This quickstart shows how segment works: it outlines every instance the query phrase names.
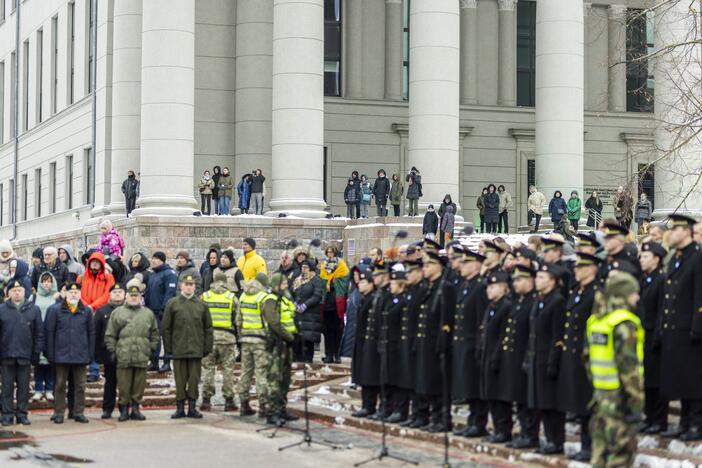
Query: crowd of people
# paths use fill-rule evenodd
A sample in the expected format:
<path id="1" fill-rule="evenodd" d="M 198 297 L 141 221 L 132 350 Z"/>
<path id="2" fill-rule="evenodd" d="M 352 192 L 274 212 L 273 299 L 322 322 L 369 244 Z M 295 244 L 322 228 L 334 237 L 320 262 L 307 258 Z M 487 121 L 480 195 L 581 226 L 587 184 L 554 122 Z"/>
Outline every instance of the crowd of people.
<path id="1" fill-rule="evenodd" d="M 400 216 L 403 202 L 403 195 L 407 199 L 408 215 L 412 217 L 419 216 L 418 200 L 423 196 L 422 189 L 421 173 L 415 166 L 403 178 L 398 174 L 394 174 L 389 180 L 384 169 L 378 170 L 376 180 L 371 184 L 366 174 L 359 175 L 358 171 L 353 171 L 344 190 L 344 202 L 347 207 L 346 217 L 350 219 L 359 219 L 368 218 L 370 205 L 375 201 L 377 217 L 388 216 L 388 202 L 393 206 L 393 216 Z M 407 187 L 406 195 L 404 183 Z"/>

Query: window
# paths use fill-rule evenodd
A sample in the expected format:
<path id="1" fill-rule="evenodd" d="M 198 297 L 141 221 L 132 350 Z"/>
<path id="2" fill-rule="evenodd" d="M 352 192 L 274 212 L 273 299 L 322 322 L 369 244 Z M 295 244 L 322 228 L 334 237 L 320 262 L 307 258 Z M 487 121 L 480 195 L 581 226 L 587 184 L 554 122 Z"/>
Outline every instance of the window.
<path id="1" fill-rule="evenodd" d="M 0 21 L 4 21 L 6 16 L 5 13 L 6 6 L 5 4 L 5 0 L 0 0 Z M 0 222 L 1 224 L 1 220 L 0 218 Z M 0 185 L 1 187 L 1 183 Z M 1 219 L 1 215 L 0 217 Z"/>
<path id="2" fill-rule="evenodd" d="M 16 208 L 15 208 L 17 192 L 16 191 L 15 183 L 14 179 L 10 179 L 9 184 L 9 197 L 10 201 L 9 206 L 10 211 L 9 222 L 13 225 L 16 221 Z"/>
<path id="3" fill-rule="evenodd" d="M 10 111 L 9 115 L 10 119 L 10 135 L 13 139 L 17 134 L 16 129 L 16 124 L 18 123 L 15 117 L 15 111 L 16 101 L 15 96 L 16 76 L 17 62 L 16 57 L 16 53 L 12 51 L 10 61 L 11 62 L 10 69 L 10 92 L 7 94 L 10 98 Z"/>
<path id="4" fill-rule="evenodd" d="M 645 192 L 653 207 L 655 208 L 655 168 L 653 164 L 638 164 L 638 181 L 639 189 L 638 194 Z"/>
<path id="5" fill-rule="evenodd" d="M 4 99 L 5 81 L 5 65 L 3 61 L 0 61 L 0 145 L 4 143 L 4 123 L 5 103 Z"/>
<path id="6" fill-rule="evenodd" d="M 67 101 L 69 105 L 74 103 L 75 59 L 75 2 L 68 3 L 68 40 L 69 44 L 68 63 L 68 90 Z"/>
<path id="7" fill-rule="evenodd" d="M 535 65 L 536 41 L 536 2 L 532 1 L 519 1 L 517 4 L 517 106 L 535 107 L 535 87 L 536 69 Z"/>
<path id="8" fill-rule="evenodd" d="M 51 162 L 49 168 L 49 213 L 54 214 L 56 211 L 56 187 L 57 181 L 56 177 L 57 173 L 57 162 Z"/>
<path id="9" fill-rule="evenodd" d="M 85 204 L 90 204 L 94 202 L 95 198 L 95 161 L 94 161 L 92 148 L 84 149 L 84 172 L 85 176 L 84 178 L 85 184 L 84 188 L 85 198 Z"/>
<path id="10" fill-rule="evenodd" d="M 51 23 L 51 49 L 52 53 L 51 58 L 51 115 L 55 114 L 57 111 L 58 78 L 58 16 L 53 16 Z"/>
<path id="11" fill-rule="evenodd" d="M 87 95 L 93 92 L 93 61 L 94 59 L 93 54 L 92 41 L 94 24 L 93 21 L 93 0 L 86 0 L 87 4 L 86 10 L 87 12 L 86 24 L 88 25 L 86 36 L 86 55 L 87 59 L 86 70 L 86 77 L 87 75 L 86 85 Z"/>
<path id="12" fill-rule="evenodd" d="M 403 100 L 409 100 L 409 53 L 410 31 L 410 17 L 409 13 L 410 7 L 410 0 L 405 0 L 403 3 Z"/>
<path id="13" fill-rule="evenodd" d="M 22 208 L 21 215 L 21 220 L 26 222 L 27 218 L 28 198 L 28 186 L 27 188 L 28 180 L 28 176 L 26 173 L 22 175 L 22 187 L 21 210 Z"/>
<path id="14" fill-rule="evenodd" d="M 37 124 L 42 122 L 43 90 L 43 30 L 41 29 L 37 31 L 36 41 L 36 117 L 36 122 Z"/>
<path id="15" fill-rule="evenodd" d="M 73 155 L 67 155 L 65 162 L 65 209 L 73 209 Z"/>
<path id="16" fill-rule="evenodd" d="M 340 96 L 341 92 L 341 46 L 342 42 L 341 37 L 341 0 L 325 0 L 324 7 L 325 11 L 324 54 L 324 93 L 328 96 Z"/>
<path id="17" fill-rule="evenodd" d="M 654 53 L 654 23 L 653 12 L 644 10 L 629 9 L 627 15 L 627 112 L 652 112 L 654 104 L 654 79 L 653 74 L 654 68 L 652 59 L 646 58 Z"/>
<path id="18" fill-rule="evenodd" d="M 23 42 L 22 69 L 22 130 L 27 132 L 29 121 L 28 117 L 29 103 L 29 91 L 28 93 L 29 85 L 29 41 L 27 40 Z"/>
<path id="19" fill-rule="evenodd" d="M 42 169 L 38 167 L 35 171 L 34 192 L 35 214 L 35 218 L 41 217 L 42 197 Z"/>

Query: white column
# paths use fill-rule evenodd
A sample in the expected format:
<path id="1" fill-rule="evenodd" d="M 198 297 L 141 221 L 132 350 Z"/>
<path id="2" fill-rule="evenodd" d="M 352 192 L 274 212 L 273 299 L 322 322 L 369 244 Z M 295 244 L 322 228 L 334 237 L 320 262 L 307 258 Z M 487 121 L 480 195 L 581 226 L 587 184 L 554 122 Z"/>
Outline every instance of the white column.
<path id="1" fill-rule="evenodd" d="M 385 53 L 385 99 L 390 100 L 402 100 L 403 70 L 403 50 L 402 45 L 403 33 L 402 0 L 386 0 L 385 5 L 386 34 Z"/>
<path id="2" fill-rule="evenodd" d="M 461 171 L 459 165 L 459 111 L 460 15 L 458 2 L 454 0 L 412 0 L 410 7 L 410 64 L 409 143 L 408 168 L 414 166 L 422 173 L 423 197 L 420 201 L 422 206 L 440 203 L 446 193 L 451 194 L 453 200 L 458 200 Z"/>
<path id="3" fill-rule="evenodd" d="M 499 73 L 498 104 L 504 106 L 516 106 L 516 49 L 517 45 L 516 22 L 516 10 L 517 0 L 498 0 L 499 28 Z"/>
<path id="4" fill-rule="evenodd" d="M 590 79 L 589 75 L 591 71 L 591 49 L 592 45 L 590 35 L 590 20 L 589 18 L 592 12 L 592 3 L 584 3 L 583 13 L 584 19 L 584 106 L 585 110 L 591 110 L 590 99 L 591 92 L 589 86 Z"/>
<path id="5" fill-rule="evenodd" d="M 346 81 L 345 88 L 347 98 L 363 98 L 363 0 L 344 0 L 344 13 L 345 17 L 344 24 L 346 43 L 344 64 L 346 68 Z"/>
<path id="6" fill-rule="evenodd" d="M 141 166 L 140 196 L 137 202 L 139 208 L 132 213 L 136 216 L 143 215 L 191 215 L 198 206 L 194 198 L 193 162 L 194 154 L 194 58 L 195 0 L 149 0 L 143 3 L 142 41 Z"/>
<path id="7" fill-rule="evenodd" d="M 610 5 L 608 9 L 608 36 L 609 74 L 608 91 L 609 99 L 609 111 L 614 112 L 626 112 L 626 15 L 627 7 L 624 5 Z"/>
<path id="8" fill-rule="evenodd" d="M 478 59 L 478 27 L 477 0 L 460 0 L 461 26 L 461 33 L 460 48 L 461 56 L 460 60 L 461 66 L 461 104 L 477 104 L 478 100 L 478 71 L 477 67 Z"/>
<path id="9" fill-rule="evenodd" d="M 235 133 L 235 183 L 245 174 L 260 168 L 266 178 L 266 201 L 270 200 L 271 168 L 271 112 L 273 13 L 273 0 L 238 0 L 236 15 L 236 42 Z"/>
<path id="10" fill-rule="evenodd" d="M 113 50 L 112 129 L 111 186 L 111 202 L 108 207 L 109 213 L 122 215 L 126 213 L 125 199 L 121 191 L 121 184 L 127 177 L 127 171 L 131 170 L 138 174 L 140 170 L 141 98 L 142 8 L 142 0 L 117 0 L 114 7 L 114 46 Z"/>
<path id="11" fill-rule="evenodd" d="M 536 39 L 536 184 L 548 196 L 558 189 L 565 194 L 575 189 L 582 194 L 583 187 L 584 117 L 583 103 L 584 99 L 584 57 L 583 0 L 539 0 L 537 4 Z"/>
<path id="12" fill-rule="evenodd" d="M 273 191 L 269 215 L 274 216 L 281 212 L 302 217 L 324 217 L 326 205 L 323 194 L 324 93 L 323 86 L 324 28 L 324 11 L 323 0 L 274 0 L 272 108 L 272 169 Z"/>
<path id="13" fill-rule="evenodd" d="M 702 35 L 700 31 L 699 12 L 689 10 L 690 2 L 670 2 L 656 10 L 655 25 L 655 44 L 658 51 L 655 61 L 655 89 L 654 100 L 656 125 L 655 144 L 659 152 L 655 169 L 655 184 L 654 217 L 660 218 L 674 212 L 702 218 L 702 184 L 699 179 L 702 172 L 702 137 L 698 134 L 699 125 L 696 119 L 699 113 L 699 89 L 702 72 L 700 61 L 702 54 Z"/>

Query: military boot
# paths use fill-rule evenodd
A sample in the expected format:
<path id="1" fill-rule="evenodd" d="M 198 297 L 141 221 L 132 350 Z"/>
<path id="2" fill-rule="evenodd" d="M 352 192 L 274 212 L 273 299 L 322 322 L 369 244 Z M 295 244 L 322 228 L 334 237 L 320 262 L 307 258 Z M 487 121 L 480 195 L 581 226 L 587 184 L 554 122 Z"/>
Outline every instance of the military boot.
<path id="1" fill-rule="evenodd" d="M 146 418 L 140 411 L 140 405 L 137 403 L 133 403 L 132 406 L 132 411 L 130 417 L 133 420 L 142 421 L 146 420 Z"/>
<path id="2" fill-rule="evenodd" d="M 283 418 L 278 415 L 270 415 L 272 416 L 268 416 L 266 420 L 266 424 L 271 425 L 278 427 L 282 427 L 286 422 Z"/>
<path id="3" fill-rule="evenodd" d="M 119 408 L 120 415 L 118 419 L 119 422 L 125 422 L 125 421 L 129 420 L 128 407 L 128 405 L 121 405 L 120 403 Z"/>
<path id="4" fill-rule="evenodd" d="M 266 409 L 264 405 L 262 403 L 259 407 L 258 414 L 258 418 L 266 418 Z"/>
<path id="5" fill-rule="evenodd" d="M 212 409 L 210 397 L 203 397 L 202 404 L 201 402 L 200 409 L 202 411 L 209 411 Z"/>
<path id="6" fill-rule="evenodd" d="M 171 415 L 171 419 L 176 419 L 185 418 L 186 416 L 184 409 L 184 401 L 181 400 L 176 402 L 176 411 Z"/>
<path id="7" fill-rule="evenodd" d="M 196 400 L 192 399 L 188 399 L 188 408 L 187 417 L 192 418 L 199 419 L 203 417 L 203 415 L 197 410 L 196 405 Z"/>
<path id="8" fill-rule="evenodd" d="M 233 397 L 227 397 L 225 400 L 224 412 L 236 411 L 238 408 L 235 402 Z"/>
<path id="9" fill-rule="evenodd" d="M 240 411 L 240 416 L 244 417 L 249 416 L 256 414 L 256 413 L 251 407 L 248 401 L 243 401 L 241 402 Z"/>

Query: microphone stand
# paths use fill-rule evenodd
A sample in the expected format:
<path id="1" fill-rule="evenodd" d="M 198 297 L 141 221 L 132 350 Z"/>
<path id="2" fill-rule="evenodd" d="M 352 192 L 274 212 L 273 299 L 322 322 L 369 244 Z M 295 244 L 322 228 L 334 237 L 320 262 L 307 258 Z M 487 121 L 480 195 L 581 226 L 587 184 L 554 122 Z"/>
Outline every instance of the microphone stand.
<path id="1" fill-rule="evenodd" d="M 386 402 L 386 393 L 385 382 L 387 378 L 387 346 L 388 342 L 387 325 L 387 314 L 385 310 L 381 313 L 382 319 L 382 325 L 380 335 L 380 342 L 379 351 L 381 355 L 380 366 L 380 390 L 381 406 Z M 386 427 L 385 418 L 380 418 L 382 427 L 381 447 L 378 454 L 364 461 L 354 464 L 355 468 L 374 461 L 381 461 L 385 458 L 389 458 L 410 464 L 418 465 L 417 461 L 412 460 L 396 455 L 390 453 L 387 446 L 386 441 L 387 432 Z M 376 294 L 380 295 L 380 289 Z"/>

